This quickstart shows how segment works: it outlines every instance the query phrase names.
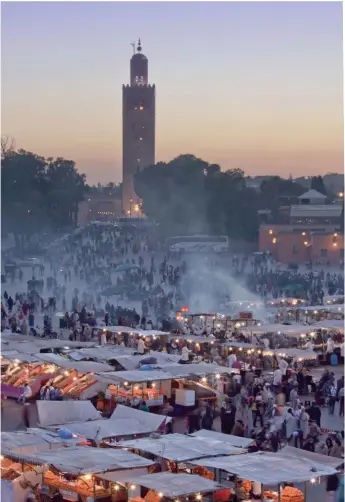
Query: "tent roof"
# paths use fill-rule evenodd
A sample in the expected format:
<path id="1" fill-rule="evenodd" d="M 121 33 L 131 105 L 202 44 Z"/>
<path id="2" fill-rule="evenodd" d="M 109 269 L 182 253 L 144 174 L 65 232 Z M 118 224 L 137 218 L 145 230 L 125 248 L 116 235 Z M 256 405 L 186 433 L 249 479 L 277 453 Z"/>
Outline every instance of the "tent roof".
<path id="1" fill-rule="evenodd" d="M 157 361 L 157 365 L 162 364 L 171 364 L 176 363 L 182 358 L 178 355 L 170 355 L 166 353 L 153 351 L 148 354 L 144 355 L 114 355 L 113 357 L 120 365 L 124 367 L 126 371 L 130 371 L 140 367 L 139 366 L 141 361 L 150 358 L 155 358 Z"/>
<path id="2" fill-rule="evenodd" d="M 34 452 L 62 447 L 67 443 L 72 444 L 74 440 L 65 440 L 59 437 L 58 434 L 38 429 L 28 429 L 27 431 L 1 432 L 1 437 L 0 435 L 2 449 L 9 450 L 9 451 L 25 453 Z"/>
<path id="3" fill-rule="evenodd" d="M 51 465 L 61 472 L 75 474 L 79 474 L 103 472 L 110 470 L 119 470 L 150 466 L 153 462 L 144 458 L 124 450 L 84 447 L 76 447 L 74 448 L 65 448 L 52 451 L 44 451 L 33 454 L 16 454 L 12 452 L 3 451 L 4 456 L 30 464 L 37 465 Z"/>
<path id="4" fill-rule="evenodd" d="M 226 434 L 209 430 L 202 429 L 192 434 L 193 437 L 197 437 L 202 439 L 204 438 L 209 439 L 213 439 L 217 441 L 223 442 L 232 446 L 242 448 L 246 448 L 253 443 L 253 439 L 244 438 Z"/>
<path id="5" fill-rule="evenodd" d="M 134 349 L 124 347 L 98 346 L 99 347 L 80 349 L 82 350 L 76 350 L 68 353 L 68 356 L 72 359 L 77 361 L 81 361 L 85 358 L 92 358 L 97 360 L 101 362 L 105 362 L 112 359 L 115 359 L 119 356 L 129 355 L 133 353 Z"/>
<path id="6" fill-rule="evenodd" d="M 101 419 L 84 422 L 77 422 L 61 424 L 60 423 L 59 428 L 64 428 L 75 434 L 79 435 L 85 438 L 100 441 L 109 438 L 118 438 L 124 436 L 129 436 L 139 434 L 147 434 L 151 432 L 155 432 L 159 426 L 147 424 L 143 424 L 132 418 L 121 418 L 119 419 Z"/>
<path id="7" fill-rule="evenodd" d="M 165 419 L 167 423 L 173 420 L 171 419 L 173 418 L 162 415 L 150 413 L 140 410 L 118 404 L 115 409 L 110 418 L 110 420 L 130 419 L 135 420 L 143 426 L 149 427 L 147 432 L 156 431 L 160 426 Z"/>
<path id="8" fill-rule="evenodd" d="M 131 371 L 115 371 L 103 373 L 103 372 L 97 375 L 92 376 L 95 380 L 109 383 L 118 384 L 124 381 L 131 383 L 136 383 L 154 381 L 158 381 L 169 380 L 174 378 L 174 376 L 164 371 L 156 370 L 133 370 Z"/>
<path id="9" fill-rule="evenodd" d="M 276 333 L 280 332 L 283 334 L 300 334 L 307 333 L 313 330 L 312 326 L 306 326 L 299 324 L 292 324 L 287 325 L 278 323 L 276 324 L 265 324 L 258 326 L 249 326 L 242 329 L 243 332 L 262 333 L 271 333 L 269 332 Z"/>
<path id="10" fill-rule="evenodd" d="M 154 455 L 166 459 L 174 461 L 187 461 L 193 459 L 205 457 L 212 455 L 223 455 L 244 453 L 240 449 L 210 438 L 205 438 L 193 437 L 180 434 L 161 435 L 159 439 L 145 438 L 122 442 L 121 447 L 132 449 L 137 449 Z"/>
<path id="11" fill-rule="evenodd" d="M 289 446 L 285 446 L 279 453 L 282 455 L 286 455 L 289 457 L 295 457 L 308 460 L 309 461 L 316 462 L 330 466 L 336 468 L 343 463 L 343 459 L 338 458 L 312 452 Z"/>
<path id="12" fill-rule="evenodd" d="M 326 199 L 327 197 L 327 196 L 314 189 L 310 189 L 310 190 L 299 196 L 298 199 L 313 198 Z"/>
<path id="13" fill-rule="evenodd" d="M 178 378 L 187 377 L 190 375 L 201 375 L 223 373 L 232 373 L 231 368 L 229 368 L 215 364 L 204 363 L 200 363 L 182 364 L 169 364 L 161 365 L 163 371 L 171 374 L 174 378 Z"/>
<path id="14" fill-rule="evenodd" d="M 72 369 L 80 373 L 102 372 L 113 371 L 113 367 L 107 364 L 90 361 L 72 361 L 70 360 L 52 353 L 44 354 L 38 353 L 40 354 L 35 354 L 40 360 L 68 369 Z"/>
<path id="15" fill-rule="evenodd" d="M 92 421 L 100 419 L 100 413 L 95 408 L 90 401 L 75 401 L 71 400 L 65 401 L 55 401 L 37 400 L 38 422 L 42 428 L 44 427 L 69 423 Z"/>
<path id="16" fill-rule="evenodd" d="M 206 458 L 194 461 L 193 464 L 202 466 L 222 469 L 232 474 L 237 475 L 243 479 L 259 482 L 263 484 L 277 484 L 285 482 L 290 482 L 297 483 L 310 480 L 310 479 L 333 474 L 337 472 L 335 468 L 324 463 L 319 463 L 316 461 L 307 459 L 306 457 L 300 458 L 279 452 L 279 453 L 258 452 L 234 457 L 230 456 L 214 458 Z"/>
<path id="17" fill-rule="evenodd" d="M 159 493 L 161 493 L 166 497 L 172 498 L 197 493 L 214 492 L 225 487 L 211 480 L 196 475 L 184 474 L 176 474 L 169 472 L 161 472 L 159 473 L 151 474 L 142 476 L 122 478 L 119 483 L 134 484 L 139 485 Z"/>

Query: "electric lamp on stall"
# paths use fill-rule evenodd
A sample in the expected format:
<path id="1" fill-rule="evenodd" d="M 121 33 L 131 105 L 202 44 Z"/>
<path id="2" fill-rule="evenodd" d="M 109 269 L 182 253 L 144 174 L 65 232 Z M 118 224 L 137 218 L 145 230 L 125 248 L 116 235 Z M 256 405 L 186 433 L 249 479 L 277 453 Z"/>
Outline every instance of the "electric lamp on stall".
<path id="1" fill-rule="evenodd" d="M 200 500 L 199 501 L 202 499 L 202 495 L 201 494 L 197 494 L 196 496 L 196 500 Z"/>

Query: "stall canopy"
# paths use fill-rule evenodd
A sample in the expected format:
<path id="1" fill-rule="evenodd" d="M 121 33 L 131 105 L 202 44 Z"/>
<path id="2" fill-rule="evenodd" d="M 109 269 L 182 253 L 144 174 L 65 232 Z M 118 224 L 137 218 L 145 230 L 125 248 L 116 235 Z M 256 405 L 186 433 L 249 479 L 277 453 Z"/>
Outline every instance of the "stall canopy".
<path id="1" fill-rule="evenodd" d="M 95 380 L 107 383 L 116 385 L 124 382 L 133 383 L 156 381 L 170 380 L 174 378 L 174 376 L 164 371 L 154 370 L 134 370 L 130 371 L 123 371 L 102 373 L 97 375 L 91 375 Z"/>
<path id="2" fill-rule="evenodd" d="M 308 462 L 317 462 L 320 464 L 324 464 L 336 468 L 340 466 L 340 465 L 344 463 L 343 459 L 338 458 L 312 452 L 289 446 L 287 446 L 280 450 L 280 455 L 285 455 L 288 457 L 295 457 L 299 459 L 304 459 Z"/>
<path id="3" fill-rule="evenodd" d="M 135 349 L 123 347 L 125 348 L 117 347 L 112 348 L 110 347 L 96 347 L 94 348 L 88 348 L 69 352 L 68 355 L 70 358 L 76 361 L 81 361 L 85 359 L 90 358 L 94 359 L 100 362 L 104 362 L 108 361 L 112 359 L 116 359 L 118 356 L 122 356 L 132 354 Z"/>
<path id="4" fill-rule="evenodd" d="M 225 488 L 223 486 L 211 480 L 196 475 L 184 474 L 176 474 L 168 472 L 161 472 L 142 476 L 123 478 L 121 479 L 120 483 L 133 484 L 141 486 L 162 494 L 166 497 L 172 498 L 197 493 L 214 492 Z"/>
<path id="5" fill-rule="evenodd" d="M 35 355 L 42 361 L 52 364 L 54 364 L 60 367 L 77 371 L 79 373 L 103 372 L 112 371 L 115 369 L 111 366 L 103 363 L 101 363 L 90 361 L 72 361 L 65 358 L 52 353 L 44 354 L 39 353 Z"/>
<path id="6" fill-rule="evenodd" d="M 187 341 L 190 343 L 213 343 L 217 342 L 217 339 L 213 336 L 209 336 L 187 335 L 171 335 L 169 338 L 177 343 L 180 341 Z"/>
<path id="7" fill-rule="evenodd" d="M 192 437 L 180 434 L 167 434 L 169 435 L 160 436 L 159 439 L 148 438 L 144 438 L 128 441 L 121 442 L 121 448 L 126 448 L 133 449 L 152 454 L 159 457 L 173 461 L 178 462 L 211 456 L 235 454 L 244 453 L 240 449 L 235 447 L 210 438 L 200 438 Z"/>
<path id="8" fill-rule="evenodd" d="M 148 432 L 153 432 L 157 430 L 161 426 L 163 422 L 168 423 L 172 421 L 173 418 L 162 415 L 150 413 L 125 406 L 118 404 L 110 418 L 110 420 L 134 420 L 138 422 L 142 427 L 146 427 Z"/>
<path id="9" fill-rule="evenodd" d="M 63 447 L 69 444 L 74 444 L 76 440 L 65 440 L 59 437 L 58 434 L 38 429 L 29 429 L 25 433 L 24 431 L 8 432 L 1 432 L 0 441 L 1 439 L 1 449 L 19 453 L 31 453 L 44 450 L 49 450 Z"/>
<path id="10" fill-rule="evenodd" d="M 285 454 L 278 453 L 258 452 L 259 453 L 248 454 L 234 457 L 230 456 L 214 458 L 207 458 L 193 461 L 193 464 L 211 468 L 217 468 L 238 476 L 243 479 L 254 481 L 267 485 L 278 484 L 285 482 L 299 483 L 300 482 L 309 481 L 313 478 L 335 474 L 337 472 L 335 468 L 326 464 L 304 458 L 299 458 Z"/>
<path id="11" fill-rule="evenodd" d="M 3 352 L 2 358 L 2 362 L 8 361 L 20 363 L 20 362 L 27 363 L 34 363 L 39 361 L 41 360 L 37 357 L 30 354 L 25 354 L 16 352 L 11 355 L 5 355 Z"/>
<path id="12" fill-rule="evenodd" d="M 275 354 L 277 356 L 284 357 L 288 357 L 295 358 L 300 360 L 307 359 L 315 359 L 317 358 L 317 354 L 311 349 L 306 350 L 308 349 L 302 350 L 304 349 L 290 348 L 284 348 L 280 349 L 271 349 L 263 350 L 263 355 L 271 355 Z"/>
<path id="13" fill-rule="evenodd" d="M 342 320 L 324 320 L 316 323 L 311 326 L 312 328 L 317 329 L 331 329 L 344 330 L 344 321 Z"/>
<path id="14" fill-rule="evenodd" d="M 161 366 L 164 372 L 167 372 L 174 376 L 172 378 L 182 378 L 187 377 L 191 375 L 200 375 L 228 373 L 230 374 L 233 371 L 229 368 L 215 364 L 201 363 L 190 364 L 181 364 L 167 365 Z"/>
<path id="15" fill-rule="evenodd" d="M 170 333 L 157 330 L 144 330 L 136 328 L 132 328 L 124 326 L 103 326 L 98 328 L 106 331 L 120 334 L 122 333 L 126 333 L 139 335 L 148 337 L 165 336 L 170 335 L 168 334 Z"/>
<path id="16" fill-rule="evenodd" d="M 48 401 L 37 401 L 39 421 L 40 426 L 51 429 L 67 429 L 73 434 L 96 441 L 100 441 L 105 438 L 128 436 L 139 434 L 147 434 L 157 431 L 164 422 L 167 423 L 171 421 L 171 418 L 160 415 L 152 414 L 119 405 L 116 408 L 110 419 L 101 418 L 99 413 L 89 401 L 64 401 L 60 402 Z"/>
<path id="17" fill-rule="evenodd" d="M 65 401 L 51 401 L 39 400 L 37 402 L 38 422 L 41 427 L 70 423 L 91 421 L 100 419 L 100 413 L 95 408 L 90 401 L 75 401 L 71 400 Z"/>
<path id="18" fill-rule="evenodd" d="M 152 365 L 169 364 L 177 363 L 181 358 L 179 355 L 170 355 L 166 353 L 160 352 L 151 351 L 150 354 L 142 355 L 114 355 L 113 358 L 127 371 L 131 371 L 140 367 L 141 362 L 150 359 L 156 359 L 156 363 Z"/>
<path id="19" fill-rule="evenodd" d="M 313 331 L 313 327 L 308 325 L 306 326 L 299 324 L 290 324 L 286 325 L 276 323 L 278 324 L 265 324 L 258 326 L 249 326 L 242 329 L 243 332 L 262 333 L 277 333 L 279 332 L 283 334 L 305 334 L 311 331 Z"/>
<path id="20" fill-rule="evenodd" d="M 3 451 L 4 456 L 17 461 L 35 465 L 50 465 L 61 472 L 79 475 L 89 473 L 105 472 L 111 470 L 119 470 L 151 466 L 153 462 L 144 458 L 124 450 L 84 447 L 76 447 L 74 448 L 67 448 L 50 451 L 44 451 L 33 454 L 16 454 L 13 452 Z"/>
<path id="21" fill-rule="evenodd" d="M 245 449 L 251 444 L 253 443 L 253 439 L 244 438 L 213 431 L 209 430 L 202 429 L 192 434 L 193 437 L 204 439 L 204 438 L 209 439 L 214 439 L 212 440 L 223 442 L 232 446 L 233 446 Z"/>

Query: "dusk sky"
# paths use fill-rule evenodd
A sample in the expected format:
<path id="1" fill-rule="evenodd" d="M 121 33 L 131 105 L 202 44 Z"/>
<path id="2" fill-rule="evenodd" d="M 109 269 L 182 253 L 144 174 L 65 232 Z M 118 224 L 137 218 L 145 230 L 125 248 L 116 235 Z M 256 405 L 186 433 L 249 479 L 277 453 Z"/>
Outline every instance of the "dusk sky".
<path id="1" fill-rule="evenodd" d="M 129 83 L 129 61 L 132 54 L 131 42 L 140 37 L 149 63 L 149 81 L 156 84 L 156 161 L 167 161 L 182 153 L 190 153 L 221 166 L 223 170 L 240 167 L 249 175 L 274 174 L 299 176 L 343 171 L 342 2 L 247 2 L 240 3 L 134 2 L 68 2 L 6 3 L 2 4 L 2 133 L 15 137 L 16 146 L 47 156 L 62 156 L 76 161 L 79 170 L 86 173 L 90 183 L 121 180 L 122 156 L 122 84 Z"/>

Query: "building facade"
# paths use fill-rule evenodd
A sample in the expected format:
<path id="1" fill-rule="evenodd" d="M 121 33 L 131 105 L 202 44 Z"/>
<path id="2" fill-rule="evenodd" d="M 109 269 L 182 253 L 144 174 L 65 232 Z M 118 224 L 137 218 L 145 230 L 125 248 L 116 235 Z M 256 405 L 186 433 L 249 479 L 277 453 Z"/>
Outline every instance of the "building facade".
<path id="1" fill-rule="evenodd" d="M 133 209 L 140 208 L 140 201 L 135 192 L 134 185 L 134 176 L 136 172 L 150 165 L 154 164 L 155 160 L 155 85 L 148 84 L 148 61 L 146 57 L 142 52 L 140 40 L 130 61 L 130 85 L 123 85 L 123 175 L 122 198 L 122 211 L 124 215 L 131 215 Z"/>
<path id="2" fill-rule="evenodd" d="M 91 195 L 85 200 L 80 202 L 78 206 L 78 217 L 77 222 L 78 226 L 87 224 L 92 221 L 112 221 L 122 216 L 121 199 L 118 197 L 110 197 L 104 194 L 100 193 Z"/>
<path id="3" fill-rule="evenodd" d="M 300 197 L 300 204 L 291 206 L 289 212 L 290 216 L 288 222 L 279 224 L 267 223 L 260 225 L 259 240 L 259 250 L 263 252 L 269 251 L 280 263 L 305 263 L 310 261 L 316 264 L 338 264 L 344 259 L 344 236 L 340 232 L 342 207 L 336 204 L 326 204 L 322 194 L 318 194 L 314 191 L 310 191 Z"/>

